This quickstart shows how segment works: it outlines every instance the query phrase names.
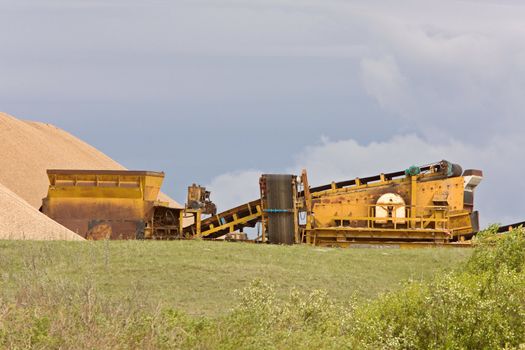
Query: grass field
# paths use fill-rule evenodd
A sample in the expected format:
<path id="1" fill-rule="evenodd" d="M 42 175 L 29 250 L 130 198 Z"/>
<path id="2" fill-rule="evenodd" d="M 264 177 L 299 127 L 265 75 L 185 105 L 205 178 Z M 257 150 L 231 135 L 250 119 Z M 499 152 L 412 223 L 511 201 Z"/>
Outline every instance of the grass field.
<path id="1" fill-rule="evenodd" d="M 139 241 L 119 242 L 43 242 L 1 241 L 0 246 L 0 286 L 4 298 L 15 295 L 31 278 L 90 285 L 103 297 L 111 300 L 126 299 L 138 299 L 145 309 L 154 309 L 158 307 L 178 309 L 191 315 L 218 316 L 227 312 L 238 303 L 236 291 L 246 287 L 256 278 L 274 285 L 278 297 L 286 297 L 294 286 L 306 292 L 320 289 L 325 290 L 330 298 L 342 302 L 355 296 L 359 300 L 375 298 L 380 293 L 398 290 L 406 280 L 427 280 L 442 271 L 454 269 L 471 255 L 470 249 L 424 249 L 410 250 L 388 249 L 325 249 L 302 246 L 291 247 L 218 242 L 188 241 L 162 242 L 143 242 Z"/>
<path id="2" fill-rule="evenodd" d="M 281 246 L 193 241 L 161 242 L 26 242 L 0 241 L 0 349 L 324 349 L 524 349 L 525 343 L 525 230 L 516 230 L 500 236 L 494 227 L 480 234 L 474 249 L 326 249 L 304 246 Z"/>

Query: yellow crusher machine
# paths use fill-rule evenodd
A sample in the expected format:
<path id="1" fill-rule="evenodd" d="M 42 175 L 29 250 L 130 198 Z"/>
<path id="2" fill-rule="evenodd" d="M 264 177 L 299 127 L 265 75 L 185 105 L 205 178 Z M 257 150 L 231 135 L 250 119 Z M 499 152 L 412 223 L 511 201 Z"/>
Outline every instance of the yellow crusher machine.
<path id="1" fill-rule="evenodd" d="M 183 208 L 176 208 L 157 199 L 165 173 L 146 171 L 67 170 L 47 170 L 50 183 L 48 195 L 43 201 L 42 212 L 83 237 L 91 239 L 189 239 L 197 237 L 205 239 L 227 238 L 237 240 L 247 239 L 244 228 L 260 225 L 260 234 L 255 241 L 282 244 L 303 243 L 328 246 L 344 246 L 366 244 L 437 244 L 460 243 L 472 237 L 478 230 L 478 214 L 474 209 L 474 190 L 483 178 L 480 170 L 462 170 L 461 166 L 445 161 L 418 167 L 413 166 L 405 170 L 314 187 L 309 186 L 307 173 L 304 169 L 300 176 L 271 174 L 262 175 L 260 179 L 260 198 L 220 213 L 210 199 L 210 192 L 195 184 L 188 188 L 187 205 Z"/>
<path id="2" fill-rule="evenodd" d="M 162 172 L 115 170 L 53 170 L 47 171 L 50 184 L 47 197 L 43 199 L 43 204 L 40 210 L 54 220 L 85 238 L 94 240 L 103 239 L 169 239 L 182 236 L 184 209 L 171 206 L 169 202 L 159 201 L 158 197 L 164 176 Z"/>
<path id="3" fill-rule="evenodd" d="M 473 236 L 479 230 L 478 212 L 474 210 L 474 190 L 481 181 L 483 176 L 480 170 L 463 170 L 459 165 L 444 161 L 418 167 L 413 166 L 405 170 L 314 187 L 309 186 L 307 174 L 304 169 L 300 176 L 268 174 L 260 178 L 261 198 L 202 220 L 198 212 L 194 212 L 196 223 L 185 229 L 187 235 L 213 239 L 241 231 L 246 227 L 253 227 L 259 222 L 263 225 L 258 241 L 282 244 L 305 243 L 314 245 L 347 247 L 351 245 L 374 244 L 400 244 L 429 245 L 454 243 L 459 245 Z"/>

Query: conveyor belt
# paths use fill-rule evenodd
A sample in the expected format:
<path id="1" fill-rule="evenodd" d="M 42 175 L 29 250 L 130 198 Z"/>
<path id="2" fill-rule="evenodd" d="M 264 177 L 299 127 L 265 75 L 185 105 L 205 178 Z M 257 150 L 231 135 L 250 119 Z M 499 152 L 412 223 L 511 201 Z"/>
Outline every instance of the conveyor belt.
<path id="1" fill-rule="evenodd" d="M 435 163 L 433 164 L 427 165 L 419 167 L 421 172 L 425 172 L 430 171 L 432 167 L 438 171 L 443 170 L 443 163 Z M 405 170 L 399 171 L 383 174 L 385 179 L 390 180 L 397 178 L 406 176 L 406 172 Z M 337 189 L 356 185 L 356 180 L 354 179 L 352 180 L 347 180 L 335 183 L 335 186 Z M 381 180 L 381 175 L 372 176 L 363 178 L 359 178 L 360 184 L 365 184 Z M 320 192 L 332 189 L 332 184 L 328 184 L 321 186 L 310 188 L 310 193 Z M 302 193 L 299 194 L 302 195 Z"/>
<path id="2" fill-rule="evenodd" d="M 201 236 L 204 238 L 217 238 L 245 227 L 254 227 L 261 218 L 262 214 L 260 203 L 262 202 L 258 199 L 207 218 L 201 221 Z M 192 226 L 186 229 L 188 232 L 195 228 Z"/>
<path id="3" fill-rule="evenodd" d="M 513 224 L 502 226 L 499 227 L 498 232 L 499 233 L 504 233 L 509 231 L 513 229 L 513 228 L 517 228 L 521 226 L 525 227 L 525 221 L 523 222 L 521 222 Z"/>

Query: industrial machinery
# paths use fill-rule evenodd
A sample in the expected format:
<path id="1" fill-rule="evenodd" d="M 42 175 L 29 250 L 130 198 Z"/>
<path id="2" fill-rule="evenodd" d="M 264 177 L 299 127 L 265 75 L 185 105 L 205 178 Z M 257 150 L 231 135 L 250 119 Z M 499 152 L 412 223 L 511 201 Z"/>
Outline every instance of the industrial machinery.
<path id="1" fill-rule="evenodd" d="M 88 239 L 169 239 L 182 238 L 184 208 L 172 208 L 168 203 L 157 200 L 164 177 L 164 172 L 137 171 L 79 170 L 47 170 L 50 183 L 47 197 L 43 201 L 41 211 L 48 216 L 79 235 Z"/>
<path id="2" fill-rule="evenodd" d="M 421 167 L 411 167 L 404 171 L 341 182 L 304 191 L 304 202 L 306 214 L 306 223 L 302 231 L 302 239 L 308 244 L 345 246 L 363 243 L 372 244 L 397 243 L 424 243 L 439 244 L 463 241 L 472 237 L 479 229 L 478 212 L 474 211 L 473 192 L 482 179 L 482 172 L 478 170 L 467 170 L 463 173 L 460 166 L 446 161 L 436 163 Z M 307 183 L 306 173 L 302 173 L 303 183 Z"/>
<path id="3" fill-rule="evenodd" d="M 188 187 L 188 191 L 186 209 L 197 210 L 201 210 L 202 214 L 215 215 L 217 209 L 215 204 L 210 200 L 210 196 L 211 192 L 206 190 L 206 188 L 195 184 L 191 185 L 193 186 Z"/>
<path id="4" fill-rule="evenodd" d="M 260 241 L 283 244 L 302 243 L 329 246 L 346 246 L 364 244 L 440 244 L 465 241 L 478 231 L 478 214 L 474 209 L 474 190 L 483 178 L 480 170 L 467 170 L 463 172 L 460 166 L 446 161 L 443 161 L 419 167 L 413 166 L 405 170 L 310 188 L 306 171 L 301 176 L 287 175 L 263 175 L 260 180 L 261 198 L 197 222 L 184 230 L 204 238 L 215 238 L 262 223 L 262 231 Z"/>
<path id="5" fill-rule="evenodd" d="M 185 235 L 190 235 L 201 238 L 208 239 L 216 239 L 242 230 L 249 227 L 253 229 L 262 218 L 261 200 L 258 199 L 239 206 L 200 220 L 197 213 L 195 223 L 189 226 L 184 228 Z"/>
<path id="6" fill-rule="evenodd" d="M 78 234 L 89 239 L 181 239 L 198 237 L 205 239 L 248 239 L 243 229 L 260 225 L 260 233 L 256 241 L 283 244 L 303 243 L 322 246 L 381 245 L 393 244 L 414 245 L 440 245 L 452 243 L 459 245 L 470 238 L 479 230 L 478 213 L 474 209 L 474 192 L 484 176 L 480 170 L 462 170 L 461 166 L 444 161 L 418 167 L 412 166 L 405 170 L 314 187 L 310 187 L 306 170 L 299 176 L 287 174 L 263 174 L 259 180 L 260 198 L 218 214 L 206 188 L 194 184 L 188 188 L 186 208 L 174 208 L 157 199 L 165 173 L 142 171 L 47 170 L 50 183 L 48 195 L 43 201 L 42 212 Z"/>

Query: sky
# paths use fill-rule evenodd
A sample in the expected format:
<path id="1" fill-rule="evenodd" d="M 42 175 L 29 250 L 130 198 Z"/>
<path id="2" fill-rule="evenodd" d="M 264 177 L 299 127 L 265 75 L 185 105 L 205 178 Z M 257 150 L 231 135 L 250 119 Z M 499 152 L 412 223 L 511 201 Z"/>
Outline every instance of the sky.
<path id="1" fill-rule="evenodd" d="M 525 220 L 522 150 L 525 146 L 525 46 L 525 3 L 519 0 L 361 1 L 327 0 L 221 0 L 33 0 L 0 0 L 0 48 L 0 109 L 19 118 L 53 123 L 86 141 L 129 168 L 166 171 L 165 192 L 184 203 L 187 186 L 194 182 L 208 186 L 220 210 L 257 198 L 260 173 L 297 173 L 307 167 L 311 185 L 399 170 L 446 159 L 468 168 L 483 169 L 485 177 L 475 196 L 483 225 Z"/>

